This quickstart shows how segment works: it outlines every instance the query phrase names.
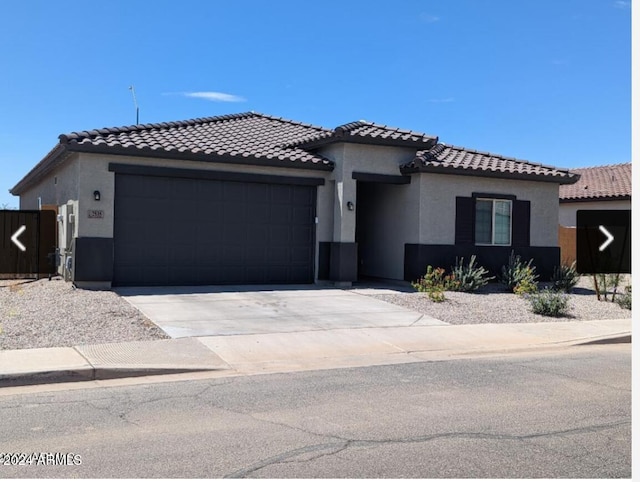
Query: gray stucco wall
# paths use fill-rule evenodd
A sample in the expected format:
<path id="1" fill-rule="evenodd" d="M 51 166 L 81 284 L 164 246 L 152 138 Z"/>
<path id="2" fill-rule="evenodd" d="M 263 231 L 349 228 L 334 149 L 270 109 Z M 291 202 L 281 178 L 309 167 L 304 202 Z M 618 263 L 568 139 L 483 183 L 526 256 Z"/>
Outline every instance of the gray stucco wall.
<path id="1" fill-rule="evenodd" d="M 399 166 L 411 160 L 415 155 L 415 149 L 347 143 L 338 143 L 320 149 L 319 153 L 335 162 L 336 166 L 330 177 L 335 182 L 334 191 L 334 213 L 333 240 L 337 242 L 355 242 L 356 217 L 358 208 L 356 204 L 354 212 L 346 209 L 347 202 L 356 203 L 357 195 L 357 183 L 352 177 L 352 172 L 361 172 L 399 176 Z"/>
<path id="2" fill-rule="evenodd" d="M 50 173 L 42 180 L 34 186 L 20 195 L 20 209 L 38 209 L 38 198 L 41 198 L 42 204 L 55 205 L 59 206 L 66 203 L 70 200 L 78 200 L 78 194 L 79 166 L 77 155 L 72 155 L 65 163 Z"/>
<path id="3" fill-rule="evenodd" d="M 602 201 L 586 202 L 564 203 L 560 203 L 559 208 L 559 222 L 562 226 L 569 227 L 576 227 L 576 212 L 579 210 L 631 210 L 632 203 L 630 199 L 625 201 Z"/>
<path id="4" fill-rule="evenodd" d="M 478 177 L 423 173 L 419 175 L 420 191 L 420 207 L 419 244 L 455 244 L 455 232 L 456 196 L 471 197 L 473 192 L 514 195 L 520 200 L 529 200 L 531 204 L 531 246 L 558 246 L 558 184 L 543 182 L 484 178 Z"/>

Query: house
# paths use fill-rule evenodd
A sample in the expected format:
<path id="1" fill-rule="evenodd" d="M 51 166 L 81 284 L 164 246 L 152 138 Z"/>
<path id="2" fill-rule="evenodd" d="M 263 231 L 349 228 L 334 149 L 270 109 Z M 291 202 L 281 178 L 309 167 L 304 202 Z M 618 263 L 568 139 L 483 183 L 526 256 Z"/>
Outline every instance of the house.
<path id="1" fill-rule="evenodd" d="M 631 210 L 631 163 L 625 163 L 574 169 L 571 171 L 580 175 L 580 179 L 574 184 L 561 186 L 559 192 L 559 201 L 560 205 L 559 218 L 560 225 L 567 227 L 576 227 L 576 211 L 581 210 Z"/>
<path id="2" fill-rule="evenodd" d="M 21 209 L 37 209 L 40 204 L 58 206 L 59 246 L 71 279 L 80 287 L 269 283 L 311 283 L 326 279 L 342 286 L 364 277 L 411 281 L 423 274 L 427 265 L 450 267 L 458 257 L 476 254 L 480 263 L 497 272 L 512 251 L 533 259 L 541 275 L 548 276 L 559 262 L 558 231 L 558 187 L 576 182 L 580 176 L 562 169 L 440 143 L 436 136 L 360 121 L 329 129 L 252 112 L 181 121 L 77 132 L 59 136 L 59 142 L 10 192 L 20 196 Z"/>
<path id="3" fill-rule="evenodd" d="M 617 164 L 571 169 L 581 177 L 576 183 L 561 185 L 559 192 L 559 244 L 561 248 L 561 259 L 566 265 L 576 260 L 576 211 L 581 210 L 631 210 L 631 162 Z"/>

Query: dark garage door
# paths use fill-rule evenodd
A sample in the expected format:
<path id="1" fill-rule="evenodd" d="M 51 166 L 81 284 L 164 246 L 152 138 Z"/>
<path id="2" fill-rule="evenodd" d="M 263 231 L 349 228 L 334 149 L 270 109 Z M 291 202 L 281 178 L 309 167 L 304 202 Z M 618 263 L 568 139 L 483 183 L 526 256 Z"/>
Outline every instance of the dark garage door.
<path id="1" fill-rule="evenodd" d="M 116 174 L 116 188 L 114 230 L 114 285 L 176 285 L 286 283 L 310 283 L 314 280 L 315 212 L 316 186 L 305 185 L 164 177 Z"/>

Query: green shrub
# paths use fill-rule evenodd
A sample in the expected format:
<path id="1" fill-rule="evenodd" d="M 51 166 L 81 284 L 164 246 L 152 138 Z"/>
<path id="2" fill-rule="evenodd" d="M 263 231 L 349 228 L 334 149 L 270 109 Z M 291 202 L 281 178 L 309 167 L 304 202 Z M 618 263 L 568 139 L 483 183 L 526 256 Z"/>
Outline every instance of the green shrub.
<path id="1" fill-rule="evenodd" d="M 457 282 L 454 280 L 452 275 L 446 275 L 444 269 L 439 267 L 435 268 L 429 265 L 424 276 L 412 284 L 413 287 L 420 292 L 424 292 L 428 294 L 429 299 L 435 302 L 441 302 L 445 300 L 444 290 L 455 290 L 457 287 Z"/>
<path id="2" fill-rule="evenodd" d="M 513 251 L 512 251 L 509 257 L 508 264 L 502 267 L 498 281 L 504 285 L 509 291 L 514 291 L 517 286 L 522 283 L 532 284 L 537 283 L 538 276 L 535 272 L 536 268 L 531 265 L 534 259 L 531 259 L 526 263 L 522 261 L 520 255 L 515 255 Z"/>
<path id="3" fill-rule="evenodd" d="M 456 287 L 450 288 L 457 291 L 470 292 L 474 291 L 486 285 L 493 277 L 487 276 L 488 272 L 485 268 L 476 264 L 476 256 L 472 254 L 468 264 L 464 264 L 464 258 L 456 259 L 456 265 L 451 268 L 453 280 Z"/>
<path id="4" fill-rule="evenodd" d="M 554 291 L 547 289 L 545 289 L 537 293 L 528 296 L 533 313 L 539 314 L 545 316 L 559 317 L 568 314 L 569 308 L 569 296 L 563 293 Z"/>
<path id="5" fill-rule="evenodd" d="M 513 288 L 514 293 L 521 296 L 529 294 L 533 294 L 538 292 L 538 283 L 534 281 L 533 282 L 530 278 L 526 278 L 516 285 L 514 289 Z"/>
<path id="6" fill-rule="evenodd" d="M 569 294 L 579 281 L 579 276 L 576 269 L 576 265 L 575 261 L 570 265 L 563 264 L 555 268 L 551 279 L 552 283 L 552 288 L 557 291 L 562 291 Z"/>
<path id="7" fill-rule="evenodd" d="M 429 290 L 427 294 L 430 300 L 437 303 L 444 302 L 446 299 L 445 295 L 443 290 L 433 288 L 430 292 Z"/>
<path id="8" fill-rule="evenodd" d="M 631 286 L 627 286 L 625 287 L 625 291 L 623 294 L 619 294 L 616 298 L 616 302 L 621 308 L 631 310 L 631 297 L 632 299 L 631 290 Z"/>

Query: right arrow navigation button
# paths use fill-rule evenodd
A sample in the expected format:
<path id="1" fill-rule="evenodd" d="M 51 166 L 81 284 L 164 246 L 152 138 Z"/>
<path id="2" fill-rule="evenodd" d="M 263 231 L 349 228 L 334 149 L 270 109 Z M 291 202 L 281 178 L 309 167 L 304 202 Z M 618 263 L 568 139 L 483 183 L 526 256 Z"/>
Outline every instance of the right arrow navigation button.
<path id="1" fill-rule="evenodd" d="M 631 273 L 631 210 L 578 210 L 576 214 L 576 267 L 578 272 L 582 274 L 609 273 Z"/>
<path id="2" fill-rule="evenodd" d="M 600 225 L 599 224 L 599 229 L 607 238 L 607 239 L 601 246 L 600 244 L 599 251 L 601 252 L 603 251 L 613 242 L 614 238 L 611 234 L 604 226 Z"/>

